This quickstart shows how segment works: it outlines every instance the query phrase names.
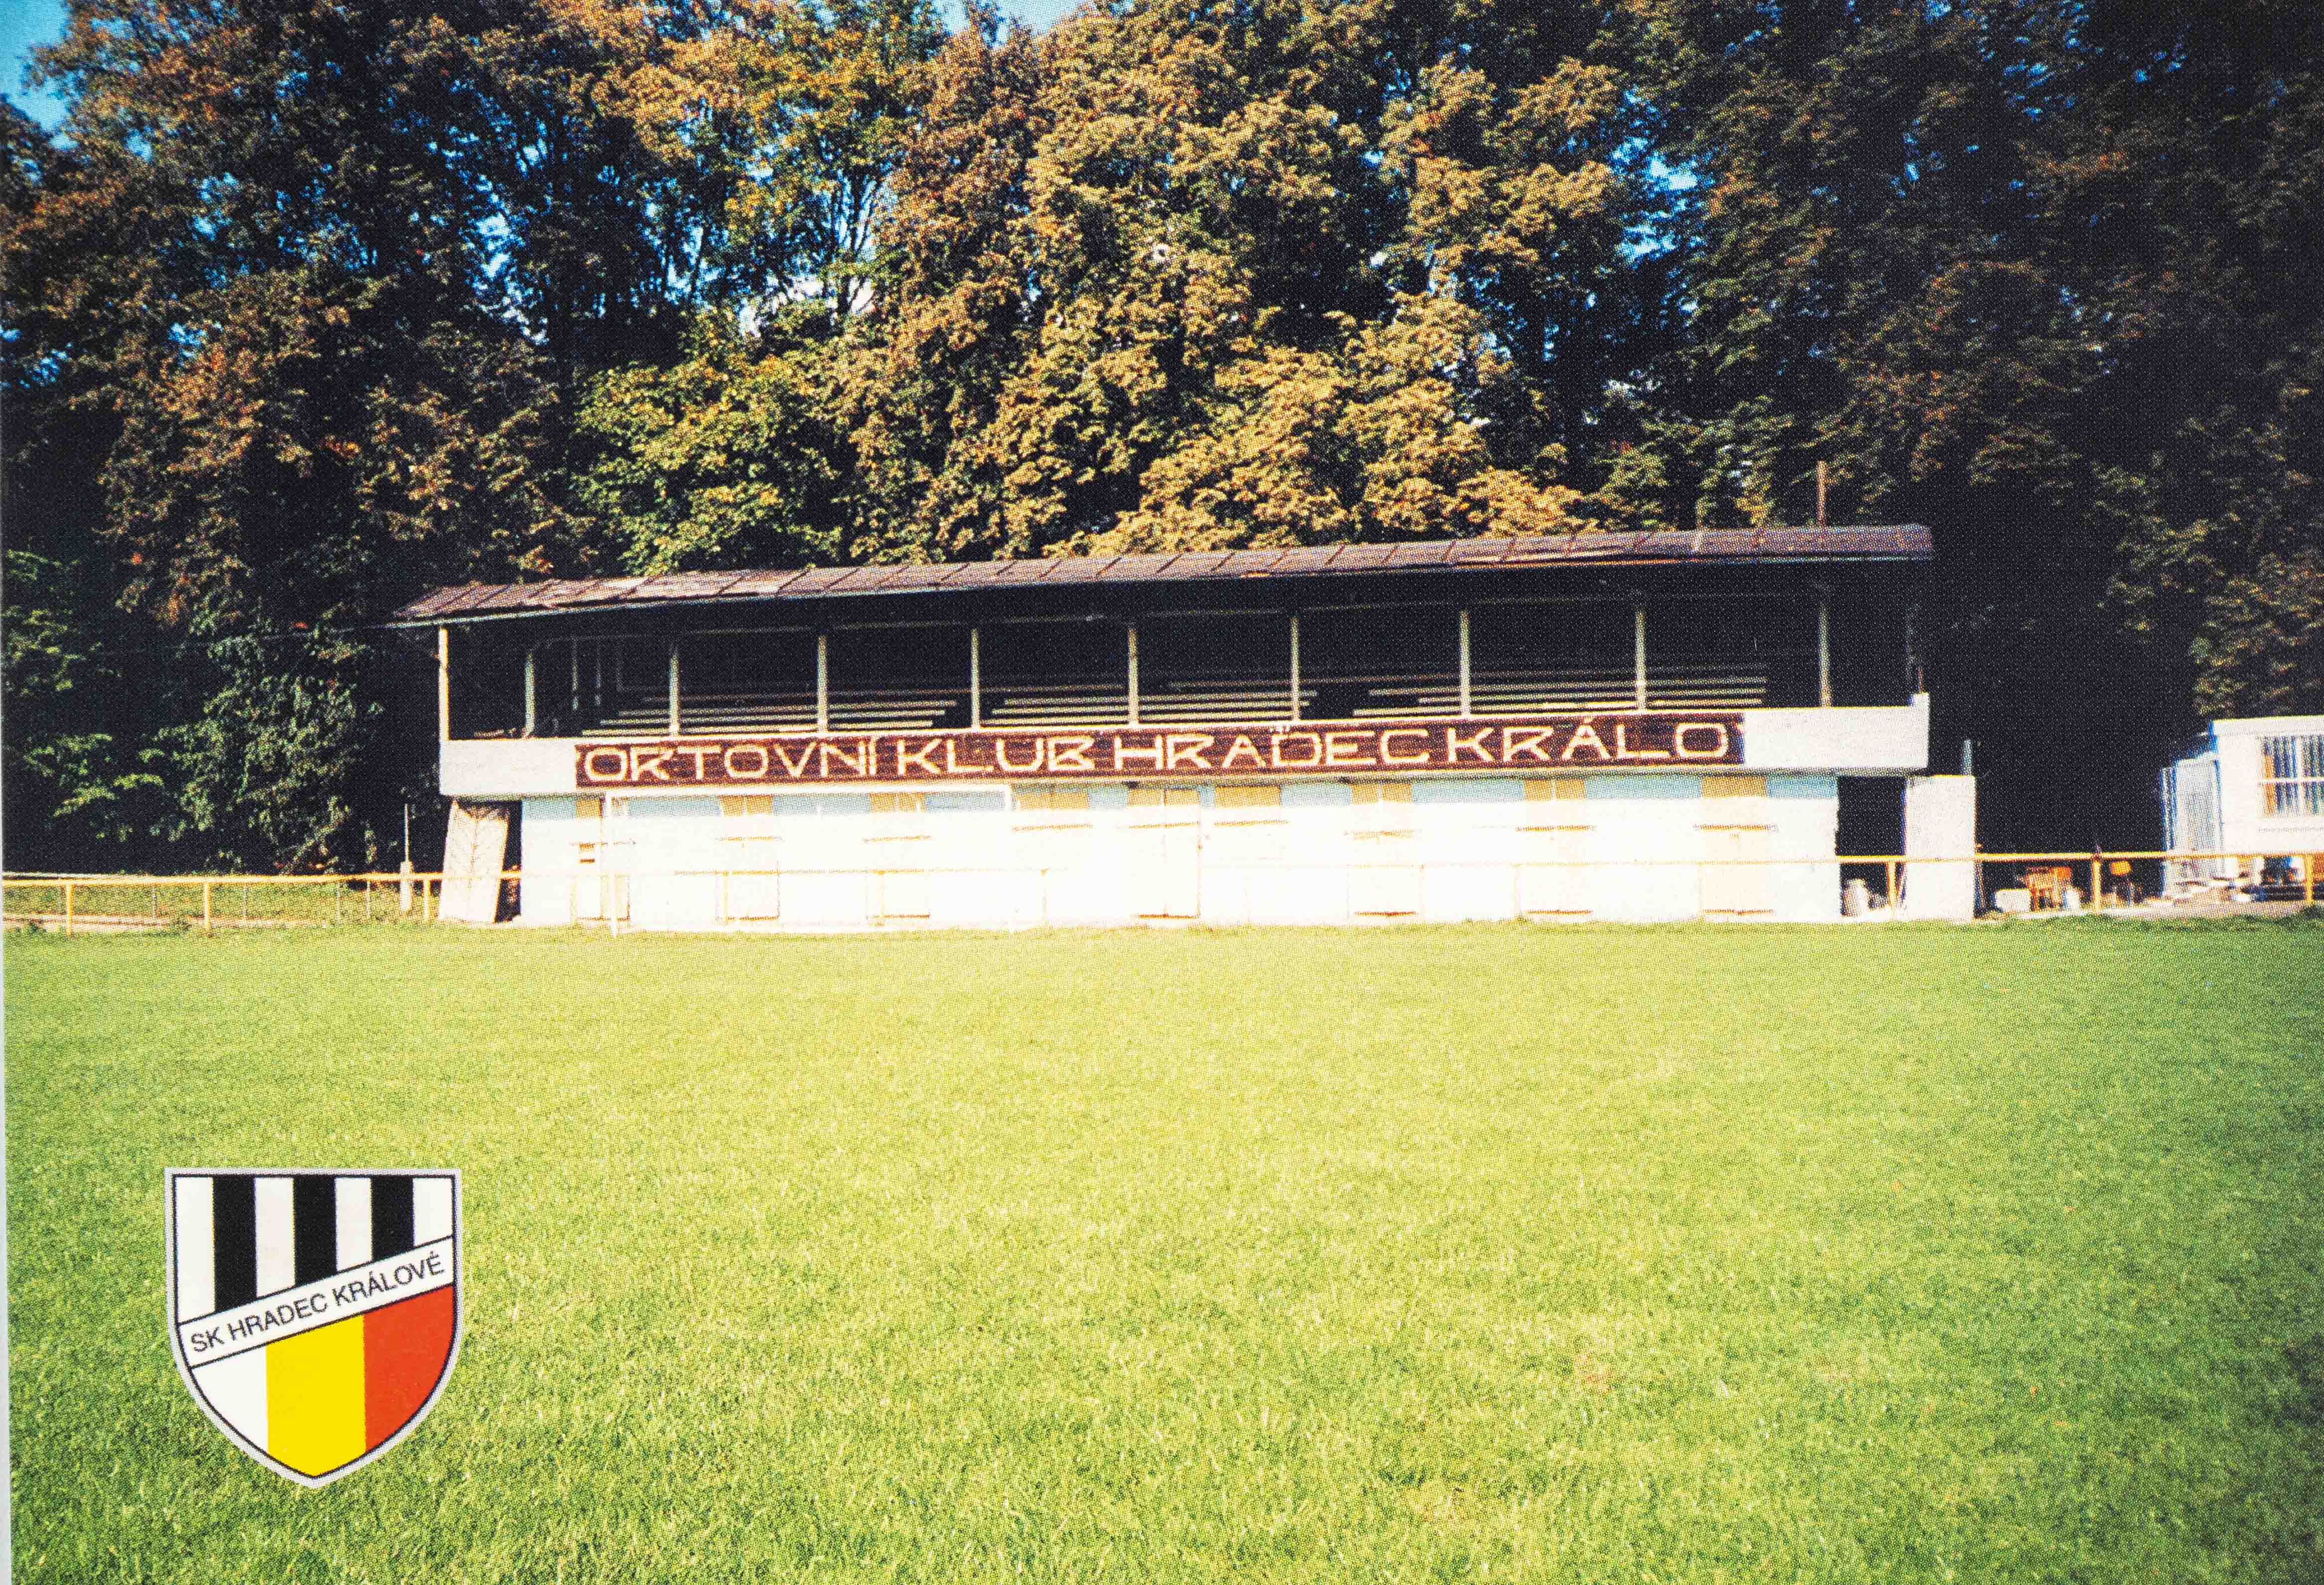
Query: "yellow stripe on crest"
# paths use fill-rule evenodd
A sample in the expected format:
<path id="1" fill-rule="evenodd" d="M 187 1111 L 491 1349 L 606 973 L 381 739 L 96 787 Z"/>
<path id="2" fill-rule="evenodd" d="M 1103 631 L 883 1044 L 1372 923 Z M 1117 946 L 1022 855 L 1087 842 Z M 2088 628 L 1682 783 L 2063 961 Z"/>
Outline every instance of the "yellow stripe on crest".
<path id="1" fill-rule="evenodd" d="M 329 1324 L 272 1345 L 266 1350 L 267 1451 L 276 1460 L 304 1475 L 319 1476 L 360 1458 L 365 1451 L 364 1319 L 359 1316 Z"/>

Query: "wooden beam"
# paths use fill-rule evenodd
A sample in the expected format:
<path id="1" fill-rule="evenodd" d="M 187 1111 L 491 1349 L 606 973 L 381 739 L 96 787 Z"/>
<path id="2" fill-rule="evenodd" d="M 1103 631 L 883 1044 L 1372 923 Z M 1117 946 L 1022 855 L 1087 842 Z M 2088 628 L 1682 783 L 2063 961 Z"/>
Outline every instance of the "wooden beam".
<path id="1" fill-rule="evenodd" d="M 438 624 L 438 706 L 439 742 L 449 742 L 451 737 L 450 696 L 449 634 L 448 625 Z"/>
<path id="2" fill-rule="evenodd" d="M 674 638 L 668 645 L 668 733 L 670 737 L 681 736 L 680 674 L 679 644 Z"/>
<path id="3" fill-rule="evenodd" d="M 969 631 L 969 723 L 972 730 L 982 729 L 981 650 L 981 627 L 972 625 Z"/>
<path id="4" fill-rule="evenodd" d="M 535 736 L 537 728 L 537 645 L 527 648 L 524 658 L 523 687 L 524 708 L 523 735 L 528 738 Z"/>
<path id="5" fill-rule="evenodd" d="M 829 673 L 828 632 L 818 631 L 816 638 L 816 730 L 820 734 L 829 732 Z"/>

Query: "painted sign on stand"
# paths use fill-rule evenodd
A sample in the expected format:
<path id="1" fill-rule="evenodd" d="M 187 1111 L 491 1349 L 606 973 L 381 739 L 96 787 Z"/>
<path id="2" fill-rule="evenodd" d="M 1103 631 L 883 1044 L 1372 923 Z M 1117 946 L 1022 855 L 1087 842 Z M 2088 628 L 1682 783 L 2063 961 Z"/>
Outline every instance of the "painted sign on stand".
<path id="1" fill-rule="evenodd" d="M 576 779 L 583 788 L 1041 779 L 1135 779 L 1391 776 L 1446 772 L 1713 767 L 1743 762 L 1741 716 L 1735 713 L 1603 713 L 1482 721 L 1328 723 L 1250 726 L 797 734 L 576 744 Z"/>

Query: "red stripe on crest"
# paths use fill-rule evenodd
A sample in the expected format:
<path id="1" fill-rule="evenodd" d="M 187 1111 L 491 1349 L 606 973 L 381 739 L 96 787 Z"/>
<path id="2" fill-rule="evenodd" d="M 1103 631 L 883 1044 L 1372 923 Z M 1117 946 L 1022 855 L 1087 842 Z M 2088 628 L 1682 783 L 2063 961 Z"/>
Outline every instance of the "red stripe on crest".
<path id="1" fill-rule="evenodd" d="M 367 1448 L 376 1448 L 400 1431 L 421 1408 L 443 1375 L 450 1354 L 456 1313 L 456 1289 L 447 1286 L 371 1312 L 364 1316 L 365 1429 Z"/>

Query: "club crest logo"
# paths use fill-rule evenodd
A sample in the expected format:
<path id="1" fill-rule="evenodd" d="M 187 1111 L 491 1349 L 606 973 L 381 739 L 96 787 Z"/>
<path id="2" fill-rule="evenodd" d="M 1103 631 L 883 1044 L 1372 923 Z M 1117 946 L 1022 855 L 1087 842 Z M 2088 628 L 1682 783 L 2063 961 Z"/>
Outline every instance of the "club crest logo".
<path id="1" fill-rule="evenodd" d="M 230 1440 L 271 1470 L 318 1488 L 379 1457 L 420 1423 L 439 1396 L 456 1358 L 462 1327 L 459 1175 L 455 1171 L 168 1170 L 166 1176 L 169 1315 L 172 1349 L 182 1377 L 205 1413 Z"/>

